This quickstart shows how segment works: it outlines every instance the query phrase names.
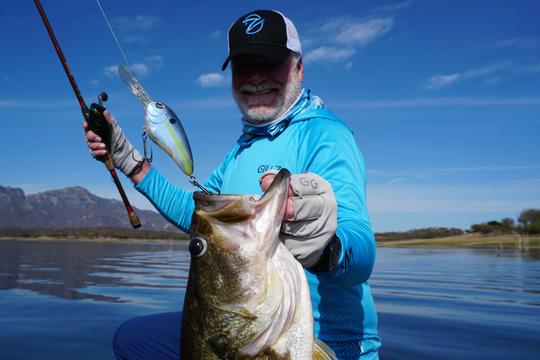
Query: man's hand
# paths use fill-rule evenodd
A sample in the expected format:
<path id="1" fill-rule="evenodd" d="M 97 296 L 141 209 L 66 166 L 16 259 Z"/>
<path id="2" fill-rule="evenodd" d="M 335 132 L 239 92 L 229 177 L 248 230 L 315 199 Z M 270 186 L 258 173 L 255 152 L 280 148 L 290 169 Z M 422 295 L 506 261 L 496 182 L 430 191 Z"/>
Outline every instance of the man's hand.
<path id="1" fill-rule="evenodd" d="M 115 167 L 122 171 L 125 175 L 129 176 L 133 171 L 142 159 L 142 157 L 125 136 L 121 128 L 114 117 L 106 109 L 103 115 L 110 124 L 111 138 L 110 151 Z M 99 160 L 108 153 L 107 146 L 103 141 L 103 139 L 91 130 L 89 128 L 88 124 L 85 120 L 83 123 L 84 135 L 87 141 L 87 145 L 93 157 Z"/>
<path id="2" fill-rule="evenodd" d="M 304 268 L 310 268 L 318 262 L 324 250 L 330 241 L 334 238 L 337 227 L 337 203 L 331 185 L 324 179 L 315 173 L 302 173 L 291 176 L 288 195 L 287 206 L 280 234 L 280 239 L 291 252 Z M 269 171 L 262 175 L 260 179 L 261 188 L 266 192 L 277 172 Z"/>

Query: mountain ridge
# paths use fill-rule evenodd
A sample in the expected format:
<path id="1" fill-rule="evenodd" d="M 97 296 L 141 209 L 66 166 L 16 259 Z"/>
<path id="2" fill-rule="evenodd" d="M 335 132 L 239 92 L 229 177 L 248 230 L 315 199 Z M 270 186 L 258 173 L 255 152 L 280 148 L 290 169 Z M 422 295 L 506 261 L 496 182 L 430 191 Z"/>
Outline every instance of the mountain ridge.
<path id="1" fill-rule="evenodd" d="M 15 187 L 8 187 L 0 185 L 0 227 L 39 228 L 65 228 L 100 227 L 131 228 L 129 220 L 123 203 L 119 200 L 102 198 L 92 193 L 82 186 L 73 186 L 26 195 L 23 189 Z M 166 231 L 181 232 L 159 214 L 153 211 L 134 208 L 141 221 L 143 230 Z"/>

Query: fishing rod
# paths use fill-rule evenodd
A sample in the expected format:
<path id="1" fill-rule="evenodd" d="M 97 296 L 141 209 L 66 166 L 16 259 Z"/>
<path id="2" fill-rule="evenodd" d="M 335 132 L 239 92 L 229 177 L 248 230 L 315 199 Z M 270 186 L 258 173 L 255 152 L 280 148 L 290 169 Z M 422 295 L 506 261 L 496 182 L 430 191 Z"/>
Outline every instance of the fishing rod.
<path id="1" fill-rule="evenodd" d="M 140 220 L 130 204 L 128 199 L 116 173 L 114 163 L 110 154 L 110 126 L 105 118 L 103 113 L 106 109 L 102 106 L 103 102 L 107 100 L 108 96 L 104 92 L 99 95 L 99 104 L 92 103 L 90 108 L 87 107 L 77 85 L 54 33 L 42 6 L 39 0 L 34 0 L 36 6 L 38 10 L 63 67 L 79 103 L 84 117 L 88 124 L 90 129 L 104 140 L 109 151 L 103 158 L 104 163 L 110 174 L 117 188 L 128 213 L 129 220 L 133 228 L 139 228 L 141 225 Z"/>

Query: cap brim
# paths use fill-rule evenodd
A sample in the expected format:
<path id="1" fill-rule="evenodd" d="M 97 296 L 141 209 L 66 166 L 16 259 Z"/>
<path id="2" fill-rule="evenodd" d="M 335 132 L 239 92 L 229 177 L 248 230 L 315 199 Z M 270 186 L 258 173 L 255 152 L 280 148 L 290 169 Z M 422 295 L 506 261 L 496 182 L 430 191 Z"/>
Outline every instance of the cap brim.
<path id="1" fill-rule="evenodd" d="M 230 61 L 234 58 L 240 55 L 256 55 L 265 57 L 276 62 L 280 62 L 286 59 L 290 54 L 291 50 L 285 47 L 267 44 L 251 44 L 247 45 L 234 47 L 236 48 L 232 51 L 231 51 L 222 66 L 222 72 L 226 69 Z"/>

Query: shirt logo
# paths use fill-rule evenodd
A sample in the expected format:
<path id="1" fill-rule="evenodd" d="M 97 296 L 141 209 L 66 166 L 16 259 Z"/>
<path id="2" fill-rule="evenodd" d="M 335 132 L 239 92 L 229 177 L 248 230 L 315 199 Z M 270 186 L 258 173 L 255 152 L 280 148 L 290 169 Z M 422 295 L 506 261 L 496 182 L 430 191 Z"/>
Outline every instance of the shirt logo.
<path id="1" fill-rule="evenodd" d="M 246 17 L 242 22 L 246 27 L 245 33 L 248 35 L 252 35 L 256 34 L 261 31 L 264 25 L 264 18 L 257 14 L 251 14 L 247 16 Z"/>
<path id="2" fill-rule="evenodd" d="M 257 172 L 260 174 L 262 174 L 270 170 L 276 170 L 278 171 L 283 167 L 279 165 L 275 165 L 263 164 L 258 167 Z"/>

